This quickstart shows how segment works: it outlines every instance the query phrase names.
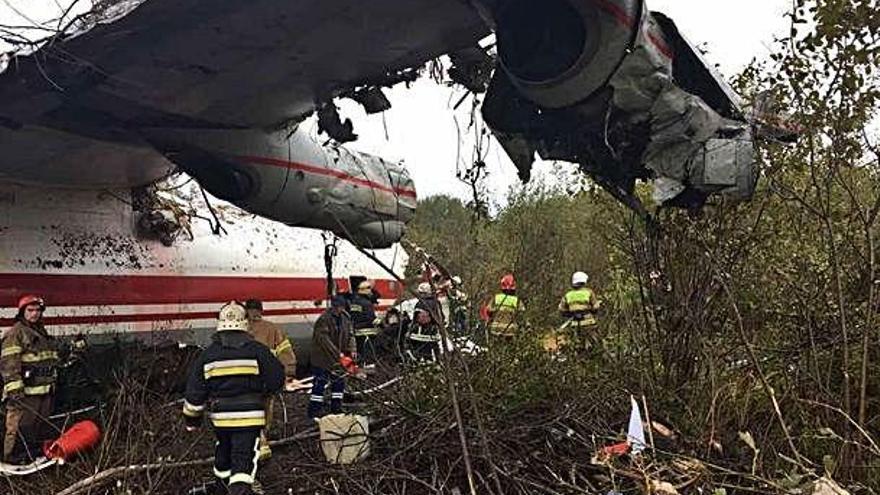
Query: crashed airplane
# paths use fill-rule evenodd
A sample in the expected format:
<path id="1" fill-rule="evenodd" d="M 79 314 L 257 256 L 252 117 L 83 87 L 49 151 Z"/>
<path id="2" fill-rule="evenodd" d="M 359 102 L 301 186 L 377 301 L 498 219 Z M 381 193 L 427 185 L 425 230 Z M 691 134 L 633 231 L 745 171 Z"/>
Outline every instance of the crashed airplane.
<path id="1" fill-rule="evenodd" d="M 156 182 L 174 170 L 183 170 L 213 195 L 260 216 L 293 227 L 326 230 L 367 248 L 395 247 L 416 207 L 416 191 L 406 170 L 381 158 L 350 152 L 334 143 L 317 143 L 297 127 L 308 116 L 317 112 L 321 129 L 338 143 L 355 139 L 349 122 L 341 122 L 332 100 L 348 95 L 373 112 L 388 108 L 380 87 L 409 79 L 426 62 L 448 53 L 453 63 L 449 77 L 477 92 L 485 91 L 483 116 L 525 180 L 536 157 L 574 162 L 618 199 L 637 209 L 641 207 L 633 192 L 637 179 L 654 183 L 656 199 L 667 205 L 700 206 L 712 192 L 748 199 L 756 181 L 751 129 L 736 96 L 682 36 L 668 17 L 648 11 L 644 2 L 632 0 L 411 0 L 337 1 L 129 0 L 101 3 L 104 8 L 82 18 L 75 32 L 64 33 L 12 58 L 0 76 L 0 181 L 4 182 L 0 222 L 0 294 L 7 302 L 26 292 L 43 292 L 52 306 L 47 322 L 67 332 L 89 332 L 96 317 L 111 331 L 149 331 L 208 326 L 208 310 L 252 287 L 288 325 L 305 325 L 316 310 L 307 304 L 322 297 L 319 262 L 303 261 L 304 251 L 321 245 L 315 235 L 262 220 L 238 223 L 228 242 L 195 235 L 192 242 L 163 243 L 137 235 L 138 212 L 107 200 L 106 190 L 134 205 L 131 191 Z M 381 275 L 350 258 L 343 269 L 381 279 Z M 494 32 L 497 40 L 497 58 L 480 49 L 479 41 Z M 89 249 L 70 257 L 68 237 L 88 240 Z M 385 280 L 388 298 L 400 294 L 393 281 Z M 390 264 L 400 267 L 406 259 L 389 254 Z M 120 257 L 119 239 L 133 251 Z"/>

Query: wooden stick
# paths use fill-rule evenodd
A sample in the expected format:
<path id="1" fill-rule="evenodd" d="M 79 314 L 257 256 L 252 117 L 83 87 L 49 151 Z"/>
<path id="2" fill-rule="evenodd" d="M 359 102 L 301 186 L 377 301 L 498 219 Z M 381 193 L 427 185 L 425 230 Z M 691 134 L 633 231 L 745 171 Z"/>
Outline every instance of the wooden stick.
<path id="1" fill-rule="evenodd" d="M 55 495 L 76 495 L 87 489 L 91 490 L 97 486 L 106 483 L 126 474 L 148 472 L 150 471 L 207 465 L 213 463 L 214 457 L 204 458 L 186 461 L 118 466 L 104 470 L 77 482 Z M 305 439 L 314 437 L 318 435 L 317 429 L 310 430 L 287 438 L 269 442 L 273 446 L 284 446 Z"/>

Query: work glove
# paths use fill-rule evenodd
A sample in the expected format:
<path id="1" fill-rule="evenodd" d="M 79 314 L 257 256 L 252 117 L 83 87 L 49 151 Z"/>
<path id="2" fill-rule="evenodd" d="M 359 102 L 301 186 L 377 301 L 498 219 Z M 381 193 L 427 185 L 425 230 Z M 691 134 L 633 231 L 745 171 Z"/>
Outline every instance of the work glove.
<path id="1" fill-rule="evenodd" d="M 299 390 L 303 390 L 310 389 L 312 386 L 313 377 L 309 377 L 302 380 L 299 380 L 293 377 L 288 377 L 285 384 L 285 392 L 294 392 Z"/>

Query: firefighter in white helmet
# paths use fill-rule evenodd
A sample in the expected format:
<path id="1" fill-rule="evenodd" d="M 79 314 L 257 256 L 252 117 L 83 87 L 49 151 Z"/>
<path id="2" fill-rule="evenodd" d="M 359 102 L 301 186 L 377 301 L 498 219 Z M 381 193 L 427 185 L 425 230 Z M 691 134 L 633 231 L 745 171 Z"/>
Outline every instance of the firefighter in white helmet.
<path id="1" fill-rule="evenodd" d="M 558 308 L 563 317 L 567 319 L 563 327 L 569 331 L 574 342 L 578 342 L 581 349 L 586 349 L 590 341 L 595 339 L 595 333 L 597 322 L 596 316 L 600 306 L 600 302 L 593 291 L 587 285 L 589 278 L 585 272 L 579 271 L 572 274 L 571 283 L 571 289 L 563 296 Z"/>
<path id="2" fill-rule="evenodd" d="M 206 414 L 210 420 L 217 440 L 214 461 L 214 473 L 217 479 L 211 494 L 249 495 L 253 493 L 260 447 L 260 434 L 266 425 L 265 398 L 281 391 L 285 380 L 284 367 L 270 349 L 254 340 L 248 332 L 248 320 L 244 306 L 234 301 L 223 306 L 218 314 L 217 332 L 213 335 L 211 344 L 201 353 L 191 369 L 186 388 L 183 412 L 188 432 L 200 427 Z"/>

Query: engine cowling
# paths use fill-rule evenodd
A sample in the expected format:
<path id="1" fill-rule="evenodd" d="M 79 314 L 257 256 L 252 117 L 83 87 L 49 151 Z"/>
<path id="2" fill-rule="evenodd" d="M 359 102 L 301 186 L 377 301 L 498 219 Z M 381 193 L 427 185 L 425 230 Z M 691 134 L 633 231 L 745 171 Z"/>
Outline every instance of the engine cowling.
<path id="1" fill-rule="evenodd" d="M 483 117 L 521 173 L 520 177 L 527 181 L 535 153 L 547 160 L 572 161 L 622 202 L 645 212 L 634 191 L 637 180 L 653 183 L 656 203 L 699 208 L 712 193 L 722 193 L 734 199 L 749 199 L 756 183 L 752 130 L 739 108 L 737 96 L 680 34 L 672 21 L 661 14 L 649 12 L 643 0 L 478 0 L 482 12 L 496 32 L 501 70 L 496 70 L 483 103 Z"/>
<path id="2" fill-rule="evenodd" d="M 635 34 L 643 22 L 642 2 L 635 0 L 549 0 L 538 2 L 531 0 L 498 1 L 493 10 L 497 29 L 498 51 L 501 63 L 513 83 L 529 99 L 546 108 L 563 108 L 584 100 L 605 85 L 635 41 Z"/>
<path id="3" fill-rule="evenodd" d="M 341 147 L 322 146 L 303 133 L 266 133 L 254 130 L 151 130 L 144 133 L 172 161 L 198 180 L 211 194 L 258 215 L 293 226 L 329 230 L 364 247 L 385 248 L 398 241 L 405 232 L 405 224 L 413 217 L 416 205 L 416 194 L 412 179 L 404 167 L 374 156 L 350 151 Z"/>

